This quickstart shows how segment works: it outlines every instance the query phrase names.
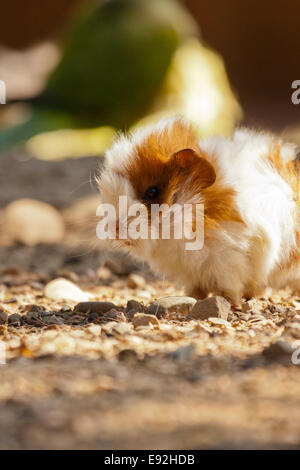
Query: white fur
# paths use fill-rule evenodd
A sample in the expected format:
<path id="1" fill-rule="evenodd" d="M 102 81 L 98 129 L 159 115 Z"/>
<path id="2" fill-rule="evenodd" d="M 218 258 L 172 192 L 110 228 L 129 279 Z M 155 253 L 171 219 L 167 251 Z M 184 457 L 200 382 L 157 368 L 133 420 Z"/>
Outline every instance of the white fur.
<path id="1" fill-rule="evenodd" d="M 190 293 L 199 288 L 205 292 L 215 292 L 223 294 L 235 303 L 239 303 L 241 296 L 254 284 L 257 289 L 268 287 L 281 288 L 300 280 L 300 267 L 291 272 L 281 271 L 280 265 L 290 254 L 295 245 L 295 203 L 291 188 L 270 164 L 267 155 L 275 144 L 275 136 L 244 129 L 235 132 L 232 138 L 214 137 L 198 143 L 216 170 L 217 176 L 228 186 L 236 191 L 236 205 L 245 223 L 232 222 L 224 222 L 218 230 L 205 234 L 205 243 L 202 250 L 189 252 L 185 250 L 185 240 L 139 240 L 135 242 L 132 253 L 149 262 L 152 267 L 183 284 Z M 117 196 L 127 194 L 132 202 L 136 202 L 133 188 L 127 180 L 115 174 L 129 158 L 134 158 L 134 148 L 153 130 L 159 133 L 167 126 L 172 126 L 174 119 L 161 121 L 155 126 L 149 126 L 129 137 L 122 136 L 106 154 L 106 168 L 102 174 L 100 184 L 105 202 L 117 203 Z M 281 143 L 281 156 L 284 161 L 296 158 L 296 150 L 292 145 Z"/>

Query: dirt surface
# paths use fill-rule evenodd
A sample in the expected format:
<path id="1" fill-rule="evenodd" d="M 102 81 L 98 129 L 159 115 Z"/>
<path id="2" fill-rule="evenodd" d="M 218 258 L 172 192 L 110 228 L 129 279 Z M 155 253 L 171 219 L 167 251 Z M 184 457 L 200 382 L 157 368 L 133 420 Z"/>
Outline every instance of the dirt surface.
<path id="1" fill-rule="evenodd" d="M 50 203 L 59 208 L 66 207 L 71 204 L 77 199 L 97 193 L 97 189 L 93 178 L 101 166 L 102 162 L 101 158 L 93 157 L 89 157 L 53 162 L 40 160 L 14 152 L 6 155 L 1 155 L 0 162 L 0 207 L 4 206 L 13 200 L 19 198 L 35 198 Z"/>
<path id="2" fill-rule="evenodd" d="M 186 313 L 172 311 L 160 315 L 155 322 L 139 326 L 133 320 L 134 311 L 126 305 L 129 299 L 139 301 L 141 313 L 158 297 L 184 294 L 177 287 L 152 275 L 149 270 L 121 256 L 104 253 L 96 244 L 82 243 L 82 224 L 74 223 L 62 243 L 28 247 L 5 239 L 5 228 L 2 224 L 2 245 L 0 249 L 0 339 L 6 346 L 6 364 L 0 365 L 0 449 L 108 449 L 277 448 L 300 448 L 300 366 L 292 363 L 292 356 L 300 339 L 300 298 L 284 292 L 272 294 L 267 298 L 245 303 L 242 309 L 232 311 L 226 319 L 188 320 Z M 78 212 L 78 199 L 95 193 L 79 194 L 71 190 L 73 174 L 89 175 L 94 168 L 94 160 L 87 159 L 61 163 L 25 162 L 18 166 L 18 181 L 8 195 L 1 191 L 1 206 L 20 196 L 38 197 L 57 207 L 69 222 Z M 76 308 L 76 301 L 54 300 L 45 296 L 44 289 L 48 282 L 59 277 L 65 277 L 83 290 L 91 301 L 110 301 L 116 306 L 104 313 L 91 309 L 85 313 Z M 35 193 L 28 194 L 28 181 L 22 177 L 30 164 Z M 55 175 L 59 166 L 62 175 L 58 185 Z M 47 181 L 42 191 L 40 170 Z M 86 217 L 83 228 L 91 229 Z"/>

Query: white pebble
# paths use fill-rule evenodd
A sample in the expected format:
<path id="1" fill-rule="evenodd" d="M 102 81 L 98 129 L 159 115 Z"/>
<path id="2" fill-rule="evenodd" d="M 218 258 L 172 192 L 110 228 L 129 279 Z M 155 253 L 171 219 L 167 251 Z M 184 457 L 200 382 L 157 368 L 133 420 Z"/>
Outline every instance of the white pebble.
<path id="1" fill-rule="evenodd" d="M 45 287 L 44 292 L 45 296 L 51 299 L 57 300 L 71 300 L 76 302 L 80 302 L 89 300 L 88 295 L 82 291 L 82 290 L 69 280 L 62 278 L 58 278 L 49 282 Z"/>
<path id="2" fill-rule="evenodd" d="M 33 245 L 39 243 L 52 243 L 59 242 L 63 239 L 65 230 L 62 216 L 55 208 L 48 204 L 43 202 L 31 199 L 19 199 L 9 204 L 3 211 L 3 225 L 4 229 L 13 240 L 22 242 L 28 245 Z"/>

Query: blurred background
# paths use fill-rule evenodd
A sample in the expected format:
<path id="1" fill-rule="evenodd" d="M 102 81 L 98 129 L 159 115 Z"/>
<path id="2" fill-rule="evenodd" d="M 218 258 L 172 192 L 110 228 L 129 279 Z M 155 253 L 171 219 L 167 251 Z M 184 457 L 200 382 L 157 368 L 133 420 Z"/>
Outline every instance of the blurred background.
<path id="1" fill-rule="evenodd" d="M 291 104 L 290 95 L 291 82 L 299 77 L 300 49 L 299 39 L 300 17 L 300 6 L 297 0 L 287 2 L 280 0 L 274 2 L 270 0 L 257 1 L 247 0 L 241 3 L 237 0 L 228 0 L 221 2 L 214 0 L 209 1 L 185 0 L 184 3 L 201 30 L 201 35 L 204 41 L 223 56 L 230 81 L 237 92 L 245 113 L 245 122 L 253 125 L 266 126 L 275 130 L 281 130 L 299 118 L 299 110 Z M 1 16 L 6 20 L 2 22 L 0 34 L 0 45 L 20 51 L 44 41 L 55 40 L 64 29 L 74 10 L 81 4 L 87 4 L 87 0 L 46 0 L 42 3 L 37 0 L 24 1 L 12 0 L 1 5 Z"/>

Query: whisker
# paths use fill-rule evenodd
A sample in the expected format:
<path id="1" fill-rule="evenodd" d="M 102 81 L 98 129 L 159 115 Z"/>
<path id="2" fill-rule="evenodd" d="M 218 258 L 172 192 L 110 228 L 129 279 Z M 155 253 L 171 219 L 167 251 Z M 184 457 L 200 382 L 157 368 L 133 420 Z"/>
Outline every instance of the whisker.
<path id="1" fill-rule="evenodd" d="M 79 185 L 68 192 L 69 195 L 70 193 L 70 195 L 75 193 L 77 191 L 83 186 L 87 184 L 90 184 L 90 179 L 85 181 L 84 181 L 79 184 Z"/>

